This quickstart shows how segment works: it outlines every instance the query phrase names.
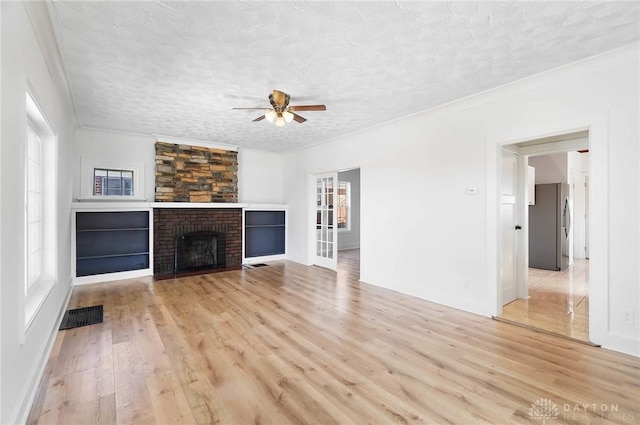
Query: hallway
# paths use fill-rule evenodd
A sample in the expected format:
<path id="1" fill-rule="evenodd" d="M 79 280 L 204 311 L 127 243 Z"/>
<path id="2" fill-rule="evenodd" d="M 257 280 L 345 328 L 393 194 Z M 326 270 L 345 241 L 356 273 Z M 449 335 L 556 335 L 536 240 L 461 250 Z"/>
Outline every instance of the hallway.
<path id="1" fill-rule="evenodd" d="M 356 248 L 352 249 L 349 249 L 338 251 L 338 274 L 343 278 L 347 278 L 352 279 L 358 281 L 360 277 L 360 248 Z"/>
<path id="2" fill-rule="evenodd" d="M 538 329 L 583 341 L 588 343 L 589 293 L 589 260 L 581 259 L 574 259 L 573 264 L 563 271 L 558 272 L 554 271 L 529 268 L 529 300 L 517 299 L 504 306 L 503 313 L 499 318 L 515 322 Z"/>

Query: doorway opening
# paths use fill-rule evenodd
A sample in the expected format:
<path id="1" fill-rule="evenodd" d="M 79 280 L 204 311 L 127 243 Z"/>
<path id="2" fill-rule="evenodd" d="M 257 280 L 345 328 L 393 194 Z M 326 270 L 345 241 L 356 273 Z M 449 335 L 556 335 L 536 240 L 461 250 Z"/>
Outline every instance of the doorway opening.
<path id="1" fill-rule="evenodd" d="M 498 319 L 589 343 L 589 263 L 588 230 L 589 134 L 586 130 L 506 145 L 502 158 L 502 212 L 501 216 L 502 242 L 502 311 Z M 513 195 L 512 202 L 505 204 L 506 195 Z M 509 245 L 505 240 L 514 242 Z"/>
<path id="2" fill-rule="evenodd" d="M 337 210 L 338 264 L 338 271 L 339 275 L 347 278 L 351 278 L 357 281 L 360 276 L 360 168 L 355 168 L 338 172 L 337 203 Z"/>
<path id="3" fill-rule="evenodd" d="M 312 227 L 310 253 L 313 264 L 336 271 L 341 275 L 359 280 L 360 272 L 360 167 L 346 169 L 336 172 L 329 172 L 313 175 L 310 181 L 313 206 Z"/>

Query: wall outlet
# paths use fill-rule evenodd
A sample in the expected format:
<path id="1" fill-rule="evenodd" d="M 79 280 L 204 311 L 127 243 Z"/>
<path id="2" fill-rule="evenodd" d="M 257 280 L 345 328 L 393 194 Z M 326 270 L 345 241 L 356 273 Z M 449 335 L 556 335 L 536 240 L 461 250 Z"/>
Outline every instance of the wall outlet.
<path id="1" fill-rule="evenodd" d="M 623 323 L 631 325 L 634 325 L 635 321 L 635 316 L 634 311 L 630 310 L 622 310 L 622 315 Z"/>

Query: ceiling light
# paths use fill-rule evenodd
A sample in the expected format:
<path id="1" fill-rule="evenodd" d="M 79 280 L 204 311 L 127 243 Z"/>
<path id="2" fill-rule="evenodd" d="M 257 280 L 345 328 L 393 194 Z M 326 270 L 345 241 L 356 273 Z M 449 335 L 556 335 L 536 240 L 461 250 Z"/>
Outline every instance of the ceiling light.
<path id="1" fill-rule="evenodd" d="M 275 124 L 277 125 L 275 126 L 281 127 L 285 126 L 285 120 L 280 114 L 276 120 Z"/>
<path id="2" fill-rule="evenodd" d="M 265 118 L 270 122 L 274 122 L 277 116 L 277 113 L 272 109 L 265 113 Z"/>
<path id="3" fill-rule="evenodd" d="M 282 114 L 282 116 L 284 119 L 286 123 L 290 123 L 293 119 L 294 118 L 294 114 L 288 111 L 284 111 Z"/>

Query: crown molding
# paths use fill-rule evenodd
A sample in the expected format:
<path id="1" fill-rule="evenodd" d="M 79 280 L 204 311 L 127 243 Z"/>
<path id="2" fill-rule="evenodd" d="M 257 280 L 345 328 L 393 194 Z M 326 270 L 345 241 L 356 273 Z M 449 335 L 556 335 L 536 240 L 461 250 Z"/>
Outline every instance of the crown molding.
<path id="1" fill-rule="evenodd" d="M 105 129 L 90 127 L 80 127 L 76 129 L 76 139 L 78 135 L 83 135 L 93 137 L 100 140 L 109 140 L 113 139 L 120 140 L 125 137 L 129 141 L 135 142 L 152 143 L 154 140 L 153 136 L 146 134 L 135 133 L 122 131 Z"/>
<path id="2" fill-rule="evenodd" d="M 185 138 L 181 137 L 169 136 L 153 134 L 157 142 L 167 142 L 171 143 L 211 148 L 237 152 L 239 148 L 238 146 L 213 142 L 204 140 Z"/>
<path id="3" fill-rule="evenodd" d="M 382 128 L 409 119 L 429 120 L 452 114 L 513 96 L 528 91 L 534 90 L 571 77 L 578 73 L 588 73 L 605 67 L 624 66 L 625 61 L 640 54 L 640 42 L 636 41 L 630 44 L 551 69 L 534 74 L 508 83 L 443 104 L 435 106 L 427 110 L 419 111 L 365 128 L 327 139 L 303 147 L 295 148 L 282 153 L 293 154 L 327 144 L 342 142 L 346 139 L 373 131 L 378 128 Z"/>
<path id="4" fill-rule="evenodd" d="M 29 1 L 23 2 L 24 7 L 31 23 L 32 28 L 48 68 L 49 73 L 56 87 L 60 91 L 60 95 L 68 101 L 77 123 L 80 122 L 75 100 L 71 91 L 66 72 L 60 53 L 57 33 L 54 26 L 52 4 L 50 0 L 44 1 Z"/>

